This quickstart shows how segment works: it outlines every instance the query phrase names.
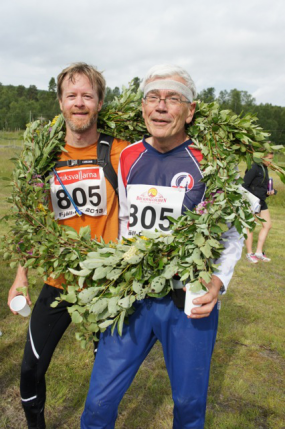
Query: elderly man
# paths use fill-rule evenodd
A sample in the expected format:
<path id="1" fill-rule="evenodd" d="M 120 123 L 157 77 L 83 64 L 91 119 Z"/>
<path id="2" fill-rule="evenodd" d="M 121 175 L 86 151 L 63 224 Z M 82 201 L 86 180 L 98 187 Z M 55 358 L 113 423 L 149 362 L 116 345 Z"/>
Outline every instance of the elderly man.
<path id="1" fill-rule="evenodd" d="M 161 299 L 149 298 L 136 303 L 136 310 L 129 319 L 129 324 L 124 327 L 122 337 L 116 333 L 112 336 L 109 330 L 105 332 L 100 343 L 84 411 L 81 420 L 81 429 L 114 428 L 119 403 L 143 361 L 157 340 L 162 344 L 166 366 L 171 383 L 174 406 L 174 418 L 173 429 L 189 428 L 202 429 L 204 425 L 207 393 L 211 358 L 215 341 L 218 323 L 218 294 L 225 290 L 231 278 L 235 264 L 241 255 L 242 241 L 235 229 L 231 228 L 227 233 L 226 249 L 218 262 L 220 267 L 207 286 L 209 292 L 194 301 L 202 306 L 194 308 L 189 319 L 183 311 L 185 296 L 182 282 L 174 280 L 176 291 Z M 151 68 L 141 86 L 144 93 L 142 104 L 143 115 L 149 134 L 141 141 L 125 149 L 121 155 L 119 167 L 119 187 L 121 236 L 130 237 L 144 229 L 158 229 L 165 231 L 170 229 L 168 216 L 177 217 L 187 209 L 191 210 L 204 198 L 205 184 L 201 182 L 202 174 L 199 165 L 203 155 L 193 147 L 185 125 L 190 124 L 194 115 L 196 90 L 193 81 L 187 72 L 179 67 L 168 65 L 161 65 Z M 138 198 L 152 192 L 153 198 Z M 161 204 L 155 203 L 158 198 Z"/>
<path id="2" fill-rule="evenodd" d="M 110 183 L 111 179 L 117 172 L 120 153 L 129 143 L 101 134 L 97 130 L 97 122 L 98 114 L 102 107 L 105 90 L 105 79 L 94 67 L 83 63 L 75 63 L 63 70 L 58 77 L 58 97 L 60 106 L 66 122 L 66 139 L 65 151 L 60 156 L 54 173 L 51 178 L 51 205 L 58 223 L 72 227 L 78 231 L 82 227 L 89 225 L 91 229 L 91 237 L 99 239 L 103 237 L 104 241 L 116 240 L 118 236 L 118 200 L 115 187 Z M 57 308 L 51 308 L 50 304 L 60 295 L 65 278 L 62 276 L 56 279 L 50 277 L 45 283 L 33 310 L 30 323 L 21 370 L 21 383 L 20 387 L 22 403 L 28 423 L 28 428 L 45 428 L 44 410 L 46 393 L 45 382 L 45 375 L 55 348 L 71 321 L 67 308 L 68 304 L 64 302 L 60 303 Z M 28 284 L 27 270 L 20 266 L 13 284 L 9 292 L 8 301 L 9 306 L 13 297 L 20 293 L 16 289 Z M 98 163 L 99 153 L 103 156 L 103 150 L 107 156 L 104 161 L 109 159 L 104 168 Z M 102 147 L 107 145 L 112 147 L 106 152 Z M 29 295 L 26 300 L 31 304 Z M 76 215 L 81 212 L 80 218 Z"/>

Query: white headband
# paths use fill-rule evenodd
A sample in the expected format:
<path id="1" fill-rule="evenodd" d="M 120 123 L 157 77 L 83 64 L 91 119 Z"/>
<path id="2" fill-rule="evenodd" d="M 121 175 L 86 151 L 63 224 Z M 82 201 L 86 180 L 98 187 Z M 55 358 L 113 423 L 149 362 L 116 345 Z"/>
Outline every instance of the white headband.
<path id="1" fill-rule="evenodd" d="M 191 102 L 193 101 L 193 94 L 192 90 L 182 83 L 175 80 L 167 79 L 158 79 L 147 84 L 144 89 L 144 98 L 147 94 L 147 93 L 153 90 L 173 90 L 183 95 Z"/>

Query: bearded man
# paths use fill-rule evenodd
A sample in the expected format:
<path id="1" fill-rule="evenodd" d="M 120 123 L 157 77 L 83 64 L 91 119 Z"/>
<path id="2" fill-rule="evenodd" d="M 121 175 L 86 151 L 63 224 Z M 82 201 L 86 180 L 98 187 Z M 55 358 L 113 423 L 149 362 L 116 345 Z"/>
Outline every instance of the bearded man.
<path id="1" fill-rule="evenodd" d="M 102 238 L 107 242 L 116 240 L 118 236 L 118 200 L 116 191 L 105 174 L 103 166 L 99 163 L 97 150 L 100 145 L 111 145 L 110 154 L 110 164 L 115 177 L 117 172 L 120 152 L 126 147 L 128 143 L 99 133 L 97 129 L 97 118 L 103 104 L 106 83 L 103 75 L 92 66 L 82 63 L 74 63 L 60 73 L 57 80 L 57 89 L 60 108 L 64 116 L 66 124 L 65 150 L 61 154 L 50 180 L 50 207 L 60 225 L 72 227 L 79 233 L 80 228 L 89 225 L 91 230 L 91 238 L 100 240 Z M 21 370 L 21 380 L 20 384 L 21 398 L 27 421 L 28 428 L 45 429 L 44 409 L 46 396 L 45 375 L 55 348 L 71 321 L 67 308 L 69 304 L 63 300 L 55 309 L 49 305 L 61 294 L 65 280 L 63 275 L 55 279 L 50 276 L 44 285 L 32 312 Z M 21 294 L 16 290 L 20 287 L 28 286 L 27 269 L 19 266 L 15 280 L 9 292 L 8 305 L 15 296 Z M 29 295 L 27 295 L 28 305 L 32 304 Z"/>

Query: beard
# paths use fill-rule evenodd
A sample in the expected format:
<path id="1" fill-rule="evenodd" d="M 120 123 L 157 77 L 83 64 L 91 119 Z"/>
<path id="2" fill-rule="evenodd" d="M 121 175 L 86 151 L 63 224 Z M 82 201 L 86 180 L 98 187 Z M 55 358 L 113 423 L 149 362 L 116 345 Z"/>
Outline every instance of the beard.
<path id="1" fill-rule="evenodd" d="M 81 133 L 86 131 L 92 128 L 94 124 L 98 123 L 97 122 L 97 112 L 93 112 L 90 116 L 90 114 L 86 115 L 86 117 L 82 118 L 77 118 L 75 117 L 71 114 L 63 111 L 63 115 L 66 122 L 66 125 L 74 132 Z"/>

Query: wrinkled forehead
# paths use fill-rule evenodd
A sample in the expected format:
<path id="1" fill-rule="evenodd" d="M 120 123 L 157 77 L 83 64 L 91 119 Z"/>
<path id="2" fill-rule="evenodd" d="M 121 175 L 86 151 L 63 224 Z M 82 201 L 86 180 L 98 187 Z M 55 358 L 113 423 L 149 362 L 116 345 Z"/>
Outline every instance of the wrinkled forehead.
<path id="1" fill-rule="evenodd" d="M 157 78 L 148 82 L 145 86 L 144 89 L 144 97 L 151 91 L 162 90 L 166 90 L 173 91 L 186 97 L 186 99 L 190 101 L 191 103 L 193 100 L 193 95 L 192 90 L 185 85 L 185 83 L 183 83 L 183 79 L 179 79 L 179 81 L 171 77 L 169 78 Z"/>

